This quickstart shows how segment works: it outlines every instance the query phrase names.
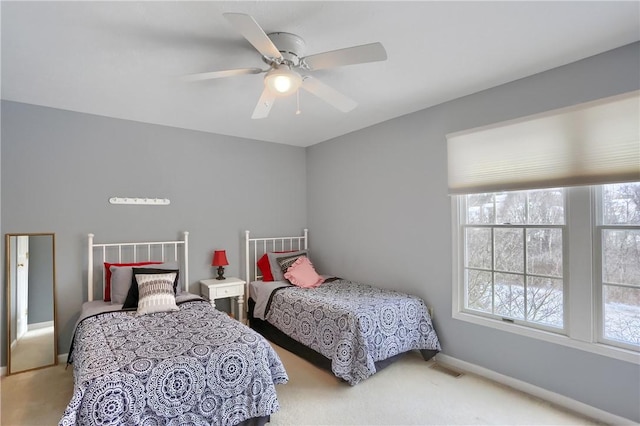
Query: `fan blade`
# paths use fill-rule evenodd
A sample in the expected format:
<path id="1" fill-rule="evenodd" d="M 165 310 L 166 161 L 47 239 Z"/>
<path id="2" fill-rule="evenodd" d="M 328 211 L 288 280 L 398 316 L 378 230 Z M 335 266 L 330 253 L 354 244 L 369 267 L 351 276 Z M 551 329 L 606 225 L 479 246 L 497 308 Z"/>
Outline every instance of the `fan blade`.
<path id="1" fill-rule="evenodd" d="M 302 87 L 303 88 L 343 112 L 348 112 L 352 110 L 357 106 L 356 102 L 336 90 L 325 84 L 315 78 L 308 76 L 303 78 Z"/>
<path id="2" fill-rule="evenodd" d="M 251 117 L 253 119 L 259 119 L 266 118 L 269 114 L 275 100 L 274 96 L 266 87 L 263 91 Z"/>
<path id="3" fill-rule="evenodd" d="M 237 31 L 241 34 L 264 56 L 275 58 L 282 59 L 282 55 L 260 26 L 251 15 L 239 13 L 224 13 L 225 18 L 234 26 Z"/>
<path id="4" fill-rule="evenodd" d="M 315 70 L 348 65 L 371 62 L 382 61 L 387 59 L 386 51 L 380 42 L 357 46 L 311 55 L 301 59 L 307 65 L 309 70 Z"/>
<path id="5" fill-rule="evenodd" d="M 188 82 L 197 81 L 220 78 L 229 77 L 240 75 L 251 74 L 258 74 L 266 71 L 258 68 L 247 68 L 245 69 L 234 69 L 219 71 L 208 72 L 185 75 L 181 79 Z"/>

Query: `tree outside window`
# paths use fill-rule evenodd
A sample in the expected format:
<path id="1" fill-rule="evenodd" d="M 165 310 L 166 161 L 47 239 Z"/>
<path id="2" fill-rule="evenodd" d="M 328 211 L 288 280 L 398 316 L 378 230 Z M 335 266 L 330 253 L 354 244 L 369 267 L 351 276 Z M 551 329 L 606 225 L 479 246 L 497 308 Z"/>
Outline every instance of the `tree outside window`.
<path id="1" fill-rule="evenodd" d="M 601 207 L 602 211 L 602 226 L 600 226 L 601 250 L 603 339 L 640 346 L 640 183 L 609 184 L 602 187 Z"/>
<path id="2" fill-rule="evenodd" d="M 564 191 L 559 189 L 465 195 L 465 211 L 466 221 L 464 225 L 465 257 L 465 308 L 502 318 L 561 329 L 564 323 L 564 302 L 563 231 L 565 223 Z"/>

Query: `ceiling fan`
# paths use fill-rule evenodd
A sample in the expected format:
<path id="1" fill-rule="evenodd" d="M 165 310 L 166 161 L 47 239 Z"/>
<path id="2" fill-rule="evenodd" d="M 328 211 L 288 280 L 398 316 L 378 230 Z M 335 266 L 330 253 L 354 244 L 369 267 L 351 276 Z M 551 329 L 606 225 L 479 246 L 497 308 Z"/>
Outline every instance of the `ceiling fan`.
<path id="1" fill-rule="evenodd" d="M 343 112 L 347 112 L 358 106 L 356 102 L 316 78 L 302 74 L 306 72 L 348 65 L 387 60 L 387 54 L 381 43 L 377 42 L 305 56 L 305 42 L 299 35 L 283 32 L 277 32 L 266 34 L 252 16 L 240 13 L 224 13 L 223 15 L 240 34 L 262 55 L 262 60 L 270 67 L 266 69 L 252 68 L 234 69 L 193 74 L 182 77 L 186 81 L 197 81 L 249 74 L 257 74 L 266 73 L 264 80 L 265 87 L 252 114 L 253 120 L 267 117 L 277 97 L 284 97 L 297 92 L 301 88 L 313 94 Z"/>

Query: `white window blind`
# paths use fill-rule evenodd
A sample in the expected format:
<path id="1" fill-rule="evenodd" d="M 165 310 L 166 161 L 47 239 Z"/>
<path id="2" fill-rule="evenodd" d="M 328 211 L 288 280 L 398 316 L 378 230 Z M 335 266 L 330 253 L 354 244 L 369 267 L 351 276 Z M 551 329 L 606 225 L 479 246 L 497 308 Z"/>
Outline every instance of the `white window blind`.
<path id="1" fill-rule="evenodd" d="M 479 128 L 468 130 L 447 135 L 449 194 L 463 194 L 611 183 L 640 180 L 640 90 L 570 107 Z"/>

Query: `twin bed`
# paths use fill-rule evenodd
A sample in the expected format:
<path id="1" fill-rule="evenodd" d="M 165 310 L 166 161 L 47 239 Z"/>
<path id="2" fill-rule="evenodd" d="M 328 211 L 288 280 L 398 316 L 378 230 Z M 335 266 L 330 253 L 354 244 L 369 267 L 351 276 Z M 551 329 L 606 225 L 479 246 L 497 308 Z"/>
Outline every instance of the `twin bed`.
<path id="1" fill-rule="evenodd" d="M 93 235 L 89 234 L 88 302 L 84 303 L 69 353 L 69 361 L 74 367 L 74 392 L 59 425 L 179 425 L 183 424 L 200 425 L 262 425 L 269 421 L 269 416 L 279 408 L 274 385 L 288 381 L 285 370 L 276 352 L 262 336 L 224 313 L 216 310 L 199 296 L 188 293 L 188 232 L 183 240 L 166 242 L 93 244 Z M 127 278 L 130 287 L 134 278 L 138 281 L 138 307 L 126 307 L 131 287 L 126 290 Z M 97 274 L 100 278 L 100 300 L 94 300 L 94 278 Z M 142 280 L 151 277 L 150 292 Z M 158 262 L 151 265 L 139 265 L 148 261 Z M 94 262 L 94 252 L 100 253 Z M 121 266 L 105 265 L 114 262 Z M 101 292 L 108 285 L 109 291 Z"/>
<path id="2" fill-rule="evenodd" d="M 293 237 L 251 238 L 249 231 L 245 231 L 245 275 L 249 284 L 248 318 L 252 327 L 273 342 L 321 367 L 331 371 L 338 378 L 354 385 L 369 377 L 395 360 L 405 352 L 419 350 L 426 361 L 440 351 L 440 345 L 425 304 L 420 298 L 396 291 L 386 290 L 336 277 L 322 276 L 321 283 L 314 284 L 315 277 L 312 264 L 306 263 L 306 269 L 303 274 L 311 286 L 295 282 L 296 275 L 287 280 L 285 270 L 291 271 L 295 266 L 296 256 L 309 258 L 308 243 L 308 233 L 305 228 L 303 235 Z"/>
<path id="3" fill-rule="evenodd" d="M 177 425 L 181 424 L 262 425 L 279 409 L 275 385 L 288 382 L 287 374 L 277 354 L 267 339 L 329 371 L 352 386 L 369 377 L 408 351 L 419 350 L 427 360 L 441 349 L 425 303 L 419 298 L 395 291 L 385 290 L 335 277 L 318 275 L 309 259 L 308 236 L 306 229 L 301 237 L 250 238 L 249 231 L 245 233 L 245 275 L 248 289 L 249 327 L 216 310 L 200 296 L 188 293 L 188 233 L 179 241 L 96 244 L 89 233 L 88 254 L 87 301 L 83 305 L 69 353 L 69 362 L 74 366 L 74 394 L 60 421 L 61 425 L 84 424 Z M 95 301 L 95 282 L 101 295 Z"/>

